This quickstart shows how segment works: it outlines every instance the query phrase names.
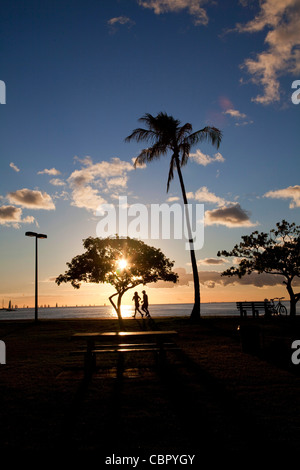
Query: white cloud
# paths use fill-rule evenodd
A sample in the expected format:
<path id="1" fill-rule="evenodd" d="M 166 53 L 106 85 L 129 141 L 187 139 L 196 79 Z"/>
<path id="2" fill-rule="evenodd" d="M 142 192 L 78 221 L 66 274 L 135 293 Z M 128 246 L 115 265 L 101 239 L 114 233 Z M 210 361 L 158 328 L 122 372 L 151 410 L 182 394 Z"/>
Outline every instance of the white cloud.
<path id="1" fill-rule="evenodd" d="M 79 160 L 86 166 L 79 170 L 75 170 L 68 179 L 68 182 L 72 185 L 78 186 L 83 185 L 89 182 L 96 181 L 106 180 L 108 178 L 121 176 L 125 175 L 129 171 L 134 170 L 133 166 L 130 162 L 123 161 L 116 157 L 112 158 L 110 162 L 104 161 L 97 163 L 93 163 L 90 157 L 85 158 L 87 159 Z"/>
<path id="2" fill-rule="evenodd" d="M 127 186 L 128 177 L 126 175 L 124 176 L 107 179 L 106 182 L 108 189 L 115 187 L 116 188 L 126 188 Z"/>
<path id="3" fill-rule="evenodd" d="M 11 206 L 1 206 L 0 209 L 0 223 L 3 224 L 7 222 L 18 222 L 21 220 L 22 210 L 23 209 L 19 208 L 9 205 Z"/>
<path id="4" fill-rule="evenodd" d="M 237 126 L 238 127 L 247 125 L 252 124 L 253 124 L 254 121 L 252 120 L 249 121 L 237 122 L 236 121 L 235 126 Z"/>
<path id="5" fill-rule="evenodd" d="M 286 188 L 283 189 L 270 191 L 264 194 L 264 198 L 265 197 L 276 199 L 291 199 L 291 201 L 289 207 L 292 208 L 300 207 L 300 185 L 296 185 L 294 186 L 290 186 Z"/>
<path id="6" fill-rule="evenodd" d="M 90 211 L 94 211 L 102 204 L 107 202 L 102 196 L 99 191 L 101 187 L 101 194 L 109 194 L 112 189 L 115 194 L 118 189 L 123 190 L 127 188 L 128 172 L 133 171 L 134 168 L 131 162 L 123 161 L 118 158 L 113 158 L 109 161 L 102 161 L 95 164 L 89 156 L 83 159 L 76 158 L 83 166 L 79 169 L 73 171 L 67 180 L 72 192 L 73 205 L 84 208 Z"/>
<path id="7" fill-rule="evenodd" d="M 194 199 L 200 202 L 201 203 L 211 203 L 219 205 L 224 205 L 226 201 L 222 198 L 209 191 L 207 187 L 204 186 L 200 188 L 194 193 L 191 192 L 187 193 L 188 200 L 189 199 Z"/>
<path id="8" fill-rule="evenodd" d="M 125 25 L 129 28 L 130 28 L 136 23 L 128 17 L 124 16 L 118 16 L 120 17 L 115 17 L 108 20 L 107 23 L 109 25 L 110 33 L 115 33 L 118 25 Z"/>
<path id="9" fill-rule="evenodd" d="M 223 225 L 231 228 L 238 227 L 251 227 L 259 224 L 251 222 L 249 213 L 240 206 L 240 204 L 226 200 L 209 191 L 207 187 L 203 186 L 194 193 L 190 192 L 187 193 L 187 199 L 194 199 L 202 203 L 208 203 L 215 204 L 220 207 L 214 209 L 205 211 L 205 225 Z"/>
<path id="10" fill-rule="evenodd" d="M 239 227 L 252 227 L 258 224 L 250 221 L 250 217 L 249 213 L 245 210 L 237 203 L 222 207 L 209 211 L 205 211 L 205 225 L 224 225 L 230 228 Z"/>
<path id="11" fill-rule="evenodd" d="M 9 166 L 17 172 L 21 171 L 20 170 L 12 161 Z"/>
<path id="12" fill-rule="evenodd" d="M 167 202 L 173 202 L 178 201 L 181 199 L 177 196 L 171 196 L 167 198 Z"/>
<path id="13" fill-rule="evenodd" d="M 228 110 L 224 111 L 224 114 L 227 114 L 231 116 L 232 117 L 239 119 L 244 119 L 246 118 L 246 114 L 242 113 L 239 111 L 235 109 L 226 109 Z"/>
<path id="14" fill-rule="evenodd" d="M 204 258 L 206 259 L 198 260 L 197 263 L 199 265 L 220 265 L 228 263 L 228 260 L 221 258 Z"/>
<path id="15" fill-rule="evenodd" d="M 187 9 L 188 13 L 194 18 L 194 25 L 206 25 L 208 22 L 208 18 L 206 10 L 201 6 L 210 2 L 207 0 L 138 0 L 139 5 L 143 6 L 145 8 L 152 9 L 155 14 L 160 14 L 169 12 L 173 12 L 177 13 L 183 10 Z"/>
<path id="16" fill-rule="evenodd" d="M 35 221 L 34 217 L 30 216 L 28 216 L 23 219 L 22 218 L 22 209 L 14 206 L 8 205 L 10 206 L 1 206 L 0 209 L 0 225 L 12 225 L 16 228 L 19 228 L 19 224 L 22 223 L 32 223 Z"/>
<path id="17" fill-rule="evenodd" d="M 46 192 L 42 192 L 37 190 L 32 190 L 25 188 L 12 192 L 8 193 L 7 198 L 12 204 L 15 204 L 25 208 L 51 210 L 55 209 L 55 206 L 50 195 L 49 196 Z"/>
<path id="18" fill-rule="evenodd" d="M 101 204 L 106 203 L 106 200 L 102 198 L 99 194 L 98 190 L 94 189 L 89 185 L 84 186 L 80 186 L 75 188 L 72 193 L 72 199 L 71 205 L 75 206 L 79 208 L 84 208 L 91 211 L 96 211 Z"/>
<path id="19" fill-rule="evenodd" d="M 58 178 L 53 178 L 49 181 L 52 185 L 57 186 L 64 186 L 65 184 L 66 183 L 62 180 Z"/>
<path id="20" fill-rule="evenodd" d="M 229 116 L 235 120 L 235 126 L 244 126 L 249 124 L 253 124 L 253 120 L 248 119 L 246 114 L 241 112 L 233 107 L 233 106 L 229 99 L 224 98 L 223 96 L 220 101 L 221 106 L 226 109 L 223 112 L 224 115 L 228 115 Z"/>
<path id="21" fill-rule="evenodd" d="M 296 74 L 300 72 L 299 50 L 300 42 L 300 5 L 299 0 L 265 0 L 260 3 L 260 11 L 254 19 L 245 24 L 237 24 L 235 31 L 251 33 L 260 32 L 267 28 L 268 30 L 265 37 L 266 50 L 257 54 L 256 58 L 247 58 L 244 62 L 243 66 L 251 76 L 253 82 L 263 87 L 263 94 L 256 96 L 253 101 L 266 105 L 280 100 L 280 84 L 279 79 L 282 75 L 291 74 Z"/>
<path id="22" fill-rule="evenodd" d="M 54 176 L 61 174 L 60 171 L 54 168 L 50 169 L 45 169 L 41 171 L 40 171 L 36 174 L 46 174 Z"/>
<path id="23" fill-rule="evenodd" d="M 189 157 L 194 161 L 199 164 L 203 166 L 205 166 L 209 164 L 217 161 L 220 162 L 224 162 L 225 160 L 223 156 L 222 156 L 220 152 L 218 152 L 212 157 L 203 153 L 200 149 L 196 149 L 196 153 L 190 153 Z"/>
<path id="24" fill-rule="evenodd" d="M 108 24 L 111 25 L 119 24 L 123 25 L 126 24 L 130 24 L 130 25 L 134 24 L 134 20 L 133 22 L 129 17 L 123 16 L 118 16 L 120 17 L 115 17 L 108 20 Z"/>

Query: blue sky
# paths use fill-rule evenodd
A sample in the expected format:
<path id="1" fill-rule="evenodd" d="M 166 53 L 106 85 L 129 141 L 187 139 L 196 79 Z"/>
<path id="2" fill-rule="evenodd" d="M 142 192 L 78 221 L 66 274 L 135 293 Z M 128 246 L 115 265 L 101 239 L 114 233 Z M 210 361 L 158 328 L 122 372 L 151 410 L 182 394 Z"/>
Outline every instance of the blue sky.
<path id="1" fill-rule="evenodd" d="M 129 204 L 162 203 L 181 196 L 176 174 L 167 195 L 168 158 L 164 157 L 142 169 L 132 170 L 132 160 L 144 146 L 123 141 L 139 125 L 138 120 L 143 114 L 164 111 L 185 123 L 190 121 L 195 131 L 211 124 L 222 130 L 223 140 L 218 150 L 209 145 L 197 145 L 192 150 L 189 163 L 182 171 L 191 203 L 205 204 L 205 244 L 197 253 L 204 301 L 270 297 L 281 289 L 274 280 L 262 278 L 238 282 L 220 280 L 219 272 L 229 265 L 215 256 L 219 249 L 230 249 L 242 236 L 255 230 L 268 231 L 284 218 L 299 225 L 300 194 L 298 141 L 300 106 L 292 103 L 292 82 L 300 78 L 300 7 L 299 0 L 229 1 L 163 0 L 57 1 L 4 1 L 1 16 L 1 79 L 6 85 L 6 103 L 1 105 L 1 186 L 0 190 L 1 296 L 6 304 L 11 297 L 19 305 L 33 305 L 33 242 L 24 236 L 26 230 L 45 232 L 49 239 L 40 241 L 40 297 L 43 304 L 61 304 L 104 303 L 110 288 L 86 285 L 78 292 L 67 286 L 56 286 L 52 279 L 65 270 L 67 260 L 82 251 L 82 239 L 96 234 L 98 219 L 94 211 L 101 202 L 113 203 L 119 195 L 127 195 Z M 189 302 L 193 299 L 188 250 L 184 250 L 182 240 L 145 240 L 150 244 L 160 247 L 180 271 L 179 287 L 150 289 L 154 302 Z"/>

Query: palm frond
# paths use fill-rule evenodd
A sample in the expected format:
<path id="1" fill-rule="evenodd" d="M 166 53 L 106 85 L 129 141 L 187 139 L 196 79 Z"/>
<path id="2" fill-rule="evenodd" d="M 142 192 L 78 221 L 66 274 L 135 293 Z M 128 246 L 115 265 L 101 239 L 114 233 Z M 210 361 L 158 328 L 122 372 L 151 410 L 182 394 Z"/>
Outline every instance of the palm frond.
<path id="1" fill-rule="evenodd" d="M 221 142 L 222 138 L 222 133 L 218 128 L 208 126 L 186 137 L 185 141 L 191 146 L 199 142 L 202 142 L 207 141 L 218 148 Z"/>
<path id="2" fill-rule="evenodd" d="M 157 139 L 157 135 L 154 131 L 146 129 L 140 128 L 136 128 L 130 135 L 125 138 L 125 142 L 129 142 L 132 140 L 136 140 L 137 142 L 144 141 L 154 141 Z"/>
<path id="3" fill-rule="evenodd" d="M 155 144 L 151 147 L 143 149 L 140 153 L 136 158 L 134 164 L 134 168 L 147 162 L 151 162 L 152 160 L 159 159 L 161 155 L 162 155 L 166 154 L 168 149 L 164 146 L 159 143 Z"/>
<path id="4" fill-rule="evenodd" d="M 176 160 L 179 165 L 178 170 L 188 162 L 190 149 L 195 143 L 207 141 L 218 148 L 221 142 L 222 134 L 220 130 L 214 127 L 208 126 L 196 132 L 192 133 L 192 126 L 189 122 L 180 127 L 180 121 L 169 115 L 164 112 L 160 112 L 155 116 L 147 113 L 138 120 L 145 124 L 145 128 L 137 128 L 124 140 L 128 142 L 134 139 L 138 142 L 143 141 L 148 142 L 153 145 L 142 150 L 135 160 L 134 167 L 156 159 L 170 151 L 172 152 L 167 184 L 167 192 L 168 192 L 170 184 L 174 177 L 174 169 L 176 166 Z"/>
<path id="5" fill-rule="evenodd" d="M 140 118 L 139 117 L 139 122 L 142 122 L 147 125 L 150 129 L 154 130 L 156 126 L 155 127 L 156 119 L 156 118 L 149 113 L 146 113 L 145 115 Z"/>
<path id="6" fill-rule="evenodd" d="M 189 154 L 191 145 L 187 142 L 185 140 L 180 146 L 179 150 L 180 148 L 181 157 L 180 166 L 183 166 L 187 164 L 189 158 Z"/>
<path id="7" fill-rule="evenodd" d="M 189 123 L 187 123 L 182 126 L 178 128 L 178 130 L 177 134 L 178 142 L 181 142 L 185 137 L 187 135 L 191 134 L 192 130 L 192 125 Z"/>
<path id="8" fill-rule="evenodd" d="M 160 112 L 156 117 L 153 116 L 149 113 L 147 113 L 138 120 L 144 123 L 149 129 L 157 133 L 158 135 L 175 133 L 180 124 L 180 121 L 171 116 L 164 112 Z"/>

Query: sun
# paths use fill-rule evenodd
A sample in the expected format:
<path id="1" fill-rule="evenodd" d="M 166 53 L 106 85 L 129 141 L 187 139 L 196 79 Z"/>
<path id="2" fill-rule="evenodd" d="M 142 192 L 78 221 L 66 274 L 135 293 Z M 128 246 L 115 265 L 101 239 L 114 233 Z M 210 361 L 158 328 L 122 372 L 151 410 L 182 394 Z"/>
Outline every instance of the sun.
<path id="1" fill-rule="evenodd" d="M 117 265 L 118 269 L 122 271 L 123 270 L 127 267 L 128 264 L 126 259 L 121 259 L 117 261 Z"/>

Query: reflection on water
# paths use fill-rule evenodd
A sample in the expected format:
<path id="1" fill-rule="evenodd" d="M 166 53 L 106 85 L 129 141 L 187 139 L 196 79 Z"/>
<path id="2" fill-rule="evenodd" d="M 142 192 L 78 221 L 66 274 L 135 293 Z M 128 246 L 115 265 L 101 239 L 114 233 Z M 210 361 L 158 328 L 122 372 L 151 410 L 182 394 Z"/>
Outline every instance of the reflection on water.
<path id="1" fill-rule="evenodd" d="M 122 318 L 127 318 L 132 317 L 133 313 L 134 315 L 134 310 L 133 306 L 127 305 L 123 305 L 122 307 L 121 305 L 121 310 Z M 116 314 L 113 308 L 112 309 L 112 315 L 115 316 Z"/>
<path id="2" fill-rule="evenodd" d="M 115 311 L 111 305 L 104 306 L 76 307 L 57 307 L 39 308 L 38 315 L 39 319 L 69 319 L 84 318 L 99 319 L 110 318 L 117 319 Z M 193 304 L 158 304 L 149 306 L 151 317 L 189 316 L 192 310 Z M 235 301 L 225 303 L 205 303 L 201 304 L 201 316 L 239 316 L 239 311 L 237 310 Z M 0 320 L 23 319 L 34 319 L 34 308 L 21 308 L 11 312 L 4 310 L 0 310 Z M 133 315 L 134 311 L 133 305 L 122 305 L 122 314 L 123 318 L 129 318 Z M 297 308 L 297 314 L 300 314 L 300 306 L 298 303 Z M 286 306 L 289 312 L 289 302 L 283 302 Z"/>

